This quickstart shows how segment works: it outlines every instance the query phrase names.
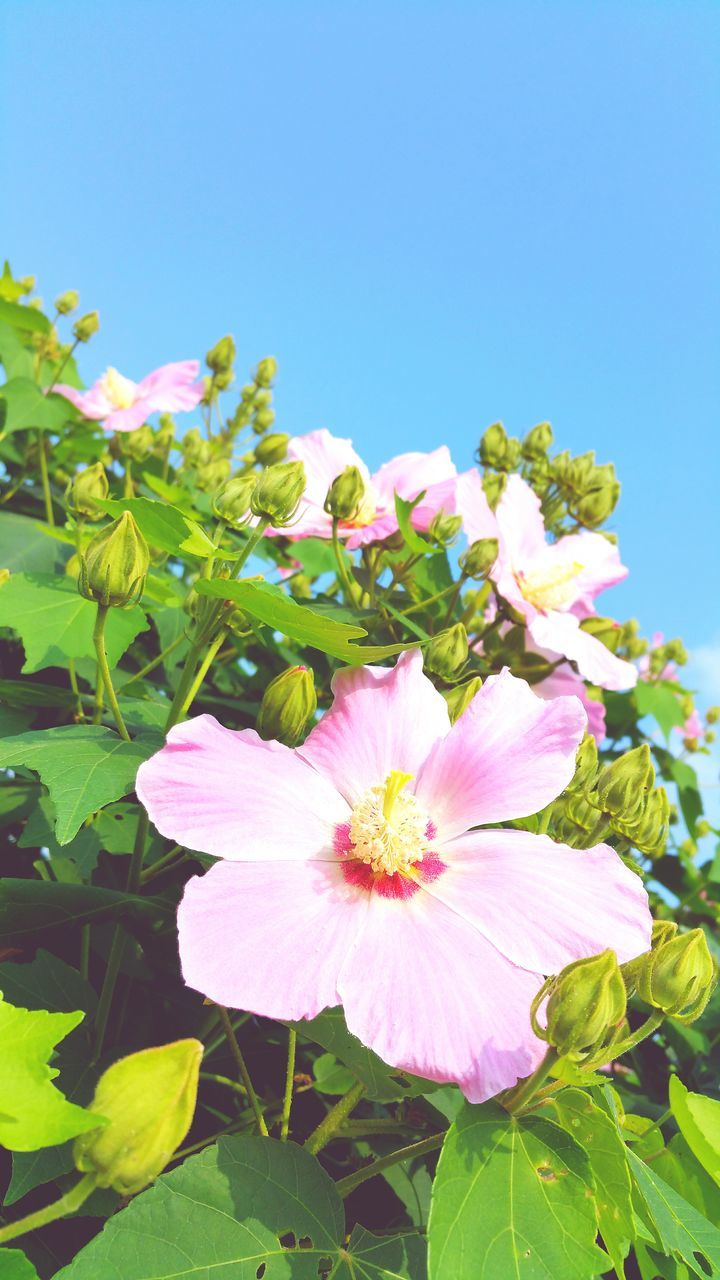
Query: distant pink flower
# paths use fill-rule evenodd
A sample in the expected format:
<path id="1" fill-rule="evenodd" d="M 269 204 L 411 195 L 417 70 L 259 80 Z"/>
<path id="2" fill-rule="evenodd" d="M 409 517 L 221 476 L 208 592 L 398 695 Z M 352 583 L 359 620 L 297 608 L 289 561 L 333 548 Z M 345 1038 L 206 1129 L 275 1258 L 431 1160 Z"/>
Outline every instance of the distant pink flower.
<path id="1" fill-rule="evenodd" d="M 354 449 L 350 440 L 336 437 L 324 428 L 292 439 L 288 445 L 287 460 L 301 460 L 305 465 L 307 484 L 296 519 L 289 527 L 274 531 L 295 540 L 312 536 L 329 539 L 332 531 L 332 521 L 323 508 L 330 484 L 348 466 L 356 466 L 365 480 L 365 496 L 356 518 L 350 522 L 340 522 L 339 533 L 350 550 L 390 536 L 399 528 L 395 512 L 395 493 L 409 501 L 424 491 L 425 495 L 412 514 L 412 524 L 417 530 L 426 531 L 437 511 L 455 512 L 456 469 L 445 445 L 430 453 L 412 452 L 397 456 L 372 475 Z"/>
<path id="2" fill-rule="evenodd" d="M 682 734 L 683 738 L 698 739 L 702 738 L 705 731 L 703 723 L 697 709 L 693 709 L 692 713 L 686 720 L 682 726 L 674 726 L 674 728 Z"/>
<path id="3" fill-rule="evenodd" d="M 198 380 L 199 361 L 192 360 L 167 364 L 159 368 L 137 384 L 110 367 L 87 392 L 81 392 L 65 384 L 59 384 L 53 389 L 73 403 L 86 418 L 102 421 L 105 431 L 131 432 L 141 426 L 152 413 L 190 410 L 196 407 L 205 392 L 202 380 Z"/>
<path id="4" fill-rule="evenodd" d="M 334 703 L 298 750 L 261 740 L 253 730 L 229 731 L 207 714 L 171 730 L 166 746 L 139 769 L 137 793 L 163 835 L 222 859 L 203 876 L 190 879 L 178 915 L 180 952 L 185 982 L 221 1004 L 280 1019 L 311 1018 L 326 1007 L 342 1004 L 350 1030 L 391 1065 L 436 1081 L 457 1081 L 470 1101 L 483 1101 L 532 1071 L 545 1050 L 531 1032 L 528 1008 L 544 977 L 570 961 L 612 947 L 623 962 L 649 947 L 651 922 L 643 884 L 607 845 L 580 852 L 521 830 L 470 830 L 537 812 L 560 793 L 572 776 L 587 717 L 577 699 L 561 697 L 545 703 L 507 671 L 490 678 L 451 729 L 446 702 L 423 673 L 420 654 L 403 654 L 394 668 L 346 668 L 333 678 Z"/>
<path id="5" fill-rule="evenodd" d="M 537 647 L 573 661 L 586 679 L 602 687 L 616 690 L 632 688 L 639 677 L 636 667 L 613 654 L 603 643 L 580 627 L 580 621 L 595 614 L 594 598 L 602 590 L 623 580 L 629 571 L 621 564 L 616 547 L 599 534 L 586 531 L 565 536 L 552 543 L 547 541 L 540 500 L 531 487 L 519 475 L 511 474 L 495 512 L 499 534 L 500 553 L 492 576 L 499 594 L 524 616 L 530 636 Z M 473 530 L 473 505 L 465 505 L 461 496 L 460 506 L 467 534 L 471 540 L 478 535 Z"/>
<path id="6" fill-rule="evenodd" d="M 547 677 L 532 686 L 533 692 L 540 697 L 547 700 L 566 695 L 574 695 L 579 698 L 586 712 L 588 723 L 588 731 L 599 744 L 605 737 L 606 710 L 603 702 L 588 696 L 584 680 L 567 664 L 562 664 Z"/>
<path id="7" fill-rule="evenodd" d="M 650 643 L 650 652 L 641 656 L 638 662 L 638 669 L 641 679 L 648 680 L 674 680 L 677 675 L 677 665 L 669 661 L 658 674 L 653 676 L 650 669 L 650 654 L 655 650 L 662 647 L 665 642 L 664 633 L 656 630 L 652 636 Z"/>

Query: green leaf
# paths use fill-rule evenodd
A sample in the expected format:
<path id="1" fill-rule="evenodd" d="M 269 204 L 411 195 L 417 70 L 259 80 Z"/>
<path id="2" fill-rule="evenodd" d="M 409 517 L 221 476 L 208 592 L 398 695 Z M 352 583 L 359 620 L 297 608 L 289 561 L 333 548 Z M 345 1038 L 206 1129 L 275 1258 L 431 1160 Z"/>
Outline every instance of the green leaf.
<path id="1" fill-rule="evenodd" d="M 13 512 L 0 512 L 0 567 L 9 569 L 11 573 L 30 572 L 54 574 L 61 569 L 65 554 L 64 549 L 48 537 L 46 531 L 48 526 L 23 515 Z"/>
<path id="2" fill-rule="evenodd" d="M 215 554 L 216 548 L 201 526 L 177 508 L 165 502 L 142 497 L 124 499 L 106 499 L 97 503 L 115 518 L 125 511 L 130 511 L 149 544 L 172 554 L 182 553 L 204 558 Z"/>
<path id="3" fill-rule="evenodd" d="M 3 1050 L 0 1060 L 0 1144 L 13 1151 L 32 1151 L 57 1144 L 98 1126 L 98 1118 L 67 1101 L 51 1082 L 59 1072 L 49 1066 L 48 1061 L 56 1046 L 83 1018 L 83 1013 L 51 1013 L 43 1010 L 31 1011 L 13 1006 L 0 998 L 0 1040 Z"/>
<path id="4" fill-rule="evenodd" d="M 683 1261 L 700 1280 L 720 1276 L 720 1231 L 709 1222 L 653 1170 L 652 1166 L 647 1165 L 629 1148 L 628 1157 L 633 1175 L 657 1235 L 661 1251 Z"/>
<path id="5" fill-rule="evenodd" d="M 2 424 L 2 435 L 6 436 L 20 430 L 33 429 L 59 432 L 69 418 L 74 416 L 74 410 L 65 397 L 54 393 L 46 394 L 30 378 L 14 377 L 0 388 L 0 414 L 4 412 L 4 420 Z M 0 319 L 3 312 L 0 308 Z"/>
<path id="6" fill-rule="evenodd" d="M 664 681 L 651 682 L 643 680 L 639 680 L 633 693 L 639 716 L 652 715 L 668 739 L 672 728 L 683 724 L 685 719 L 678 698 L 671 685 Z"/>
<path id="7" fill-rule="evenodd" d="M 395 508 L 399 527 L 408 549 L 417 555 L 436 554 L 442 551 L 443 547 L 435 546 L 419 534 L 414 528 L 411 520 L 412 512 L 425 496 L 425 490 L 416 496 L 412 501 L 405 500 L 395 493 Z"/>
<path id="8" fill-rule="evenodd" d="M 73 705 L 75 701 L 75 696 L 70 688 L 65 689 L 50 685 L 26 680 L 6 680 L 0 679 L 0 701 L 4 702 L 13 707 L 44 708 L 67 707 Z"/>
<path id="9" fill-rule="evenodd" d="M 3 365 L 8 380 L 17 377 L 24 377 L 33 378 L 33 360 L 31 352 L 26 348 L 16 330 L 4 321 L 0 320 L 0 360 Z"/>
<path id="10" fill-rule="evenodd" d="M 625 1145 L 616 1125 L 610 1116 L 596 1105 L 586 1091 L 574 1088 L 566 1088 L 558 1095 L 553 1104 L 559 1122 L 583 1148 L 588 1156 L 597 1191 L 598 1220 L 600 1233 L 619 1277 L 625 1277 L 623 1264 L 635 1235 L 633 1220 L 630 1173 L 628 1168 Z"/>
<path id="11" fill-rule="evenodd" d="M 43 574 L 16 573 L 0 589 L 0 615 L 4 624 L 19 632 L 27 656 L 22 671 L 32 673 L 46 667 L 67 665 L 68 659 L 95 658 L 95 650 L 92 635 L 98 606 L 78 595 L 76 586 L 71 580 Z M 106 620 L 105 639 L 109 665 L 112 669 L 136 637 L 149 626 L 143 611 L 137 605 L 129 609 L 111 609 Z"/>
<path id="12" fill-rule="evenodd" d="M 697 773 L 687 762 L 676 758 L 671 758 L 670 771 L 678 789 L 678 799 L 689 834 L 694 838 L 696 834 L 696 825 L 703 812 L 703 804 L 698 783 Z"/>
<path id="13" fill-rule="evenodd" d="M 422 1242 L 416 1238 L 377 1239 L 359 1227 L 345 1246 L 343 1205 L 334 1184 L 316 1160 L 298 1145 L 253 1137 L 226 1137 L 163 1177 L 108 1221 L 103 1231 L 58 1273 L 56 1280 L 166 1280 L 194 1275 L 200 1280 L 254 1280 L 258 1276 L 315 1280 L 328 1269 L 334 1280 L 423 1280 Z"/>
<path id="14" fill-rule="evenodd" d="M 672 1075 L 669 1084 L 669 1101 L 680 1131 L 699 1162 L 720 1187 L 720 1101 L 688 1091 L 677 1076 Z"/>
<path id="15" fill-rule="evenodd" d="M 338 1007 L 325 1011 L 314 1018 L 293 1023 L 300 1036 L 320 1045 L 331 1053 L 353 1072 L 354 1076 L 365 1084 L 369 1098 L 379 1101 L 389 1101 L 425 1093 L 434 1088 L 433 1084 L 387 1065 L 374 1053 L 349 1032 L 342 1009 Z"/>
<path id="16" fill-rule="evenodd" d="M 0 962 L 0 990 L 11 1003 L 33 1010 L 42 1009 L 52 1012 L 71 1012 L 80 1010 L 86 1013 L 94 1012 L 98 1000 L 91 985 L 81 977 L 79 973 L 58 957 L 41 948 L 30 962 Z"/>
<path id="17" fill-rule="evenodd" d="M 155 737 L 126 742 L 110 729 L 94 725 L 79 724 L 26 732 L 18 736 L 0 740 L 0 768 L 23 766 L 37 772 L 49 792 L 57 814 L 55 829 L 58 843 L 65 846 L 74 837 L 85 819 L 105 805 L 121 798 L 133 790 L 137 769 L 158 747 Z"/>
<path id="18" fill-rule="evenodd" d="M 350 625 L 322 616 L 308 606 L 301 606 L 283 592 L 281 588 L 263 581 L 230 582 L 215 579 L 198 581 L 195 588 L 199 593 L 233 601 L 254 617 L 304 646 L 310 646 L 350 664 L 358 664 L 377 661 L 405 650 L 409 646 L 396 644 L 384 646 L 359 645 L 352 642 L 368 634 L 364 628 Z"/>
<path id="19" fill-rule="evenodd" d="M 346 1093 L 356 1082 L 354 1075 L 345 1067 L 339 1063 L 333 1054 L 323 1053 L 313 1062 L 313 1074 L 315 1082 L 315 1089 L 319 1092 L 336 1096 Z"/>
<path id="20" fill-rule="evenodd" d="M 596 1208 L 588 1157 L 579 1145 L 559 1126 L 538 1116 L 512 1117 L 495 1102 L 476 1106 L 466 1105 L 449 1131 L 437 1167 L 429 1225 L 429 1272 L 432 1280 L 556 1280 L 589 1280 L 607 1270 L 608 1259 L 595 1244 L 597 1231 Z"/>
<path id="21" fill-rule="evenodd" d="M 21 1250 L 10 1248 L 3 1248 L 0 1254 L 0 1263 L 2 1267 L 2 1280 L 39 1280 L 38 1274 L 34 1266 Z"/>
<path id="22" fill-rule="evenodd" d="M 61 848 L 55 837 L 54 830 L 56 819 L 55 808 L 49 796 L 43 796 L 27 821 L 17 842 L 17 848 L 45 849 L 47 858 L 57 880 L 75 883 L 89 883 L 100 852 L 100 841 L 97 833 L 92 827 L 82 827 L 71 841 Z"/>
<path id="23" fill-rule="evenodd" d="M 32 946 L 45 934 L 63 928 L 76 932 L 81 925 L 120 919 L 126 919 L 129 926 L 149 926 L 158 921 L 166 923 L 175 912 L 160 899 L 136 896 L 125 892 L 90 886 L 6 877 L 0 880 L 0 947 Z"/>
<path id="24" fill-rule="evenodd" d="M 47 334 L 50 329 L 50 322 L 44 314 L 35 308 L 19 304 L 13 301 L 9 301 L 4 297 L 0 297 L 0 320 L 22 331 Z"/>
<path id="25" fill-rule="evenodd" d="M 700 1213 L 712 1223 L 720 1223 L 720 1189 L 698 1161 L 681 1133 L 676 1133 L 665 1150 L 652 1160 L 654 1171 Z"/>
<path id="26" fill-rule="evenodd" d="M 303 570 L 309 577 L 314 578 L 326 573 L 336 573 L 337 566 L 332 545 L 329 541 L 317 538 L 306 538 L 293 543 L 289 554 L 291 558 L 300 562 Z M 350 560 L 342 547 L 341 552 L 345 561 L 349 564 Z"/>

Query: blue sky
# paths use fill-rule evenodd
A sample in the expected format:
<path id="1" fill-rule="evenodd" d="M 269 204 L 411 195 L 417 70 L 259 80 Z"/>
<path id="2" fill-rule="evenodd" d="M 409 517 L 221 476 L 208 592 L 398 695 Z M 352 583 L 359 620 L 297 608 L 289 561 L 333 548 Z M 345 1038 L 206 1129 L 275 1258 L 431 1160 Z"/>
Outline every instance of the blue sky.
<path id="1" fill-rule="evenodd" d="M 269 352 L 279 358 L 278 428 L 297 434 L 321 426 L 351 437 L 372 466 L 394 452 L 449 443 L 459 466 L 467 466 L 483 427 L 500 417 L 514 434 L 549 418 L 560 446 L 615 461 L 625 489 L 614 523 L 631 579 L 607 597 L 607 608 L 686 639 L 700 653 L 695 671 L 709 697 L 720 701 L 719 535 L 720 223 L 720 11 L 716 3 L 558 2 L 272 3 L 125 0 L 122 6 L 72 0 L 5 0 L 0 15 L 3 183 L 2 244 L 17 273 L 37 273 L 43 297 L 78 286 L 85 308 L 99 307 L 103 326 L 82 367 L 90 380 L 109 362 L 136 378 L 166 360 L 199 356 L 226 330 L 237 337 L 241 371 Z"/>

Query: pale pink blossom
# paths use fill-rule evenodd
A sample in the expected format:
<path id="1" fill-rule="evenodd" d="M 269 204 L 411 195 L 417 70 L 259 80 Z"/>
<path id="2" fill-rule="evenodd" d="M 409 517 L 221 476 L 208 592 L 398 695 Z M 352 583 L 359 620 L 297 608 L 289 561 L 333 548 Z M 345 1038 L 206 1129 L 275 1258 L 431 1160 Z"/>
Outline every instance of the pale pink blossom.
<path id="1" fill-rule="evenodd" d="M 518 829 L 472 829 L 536 813 L 558 795 L 571 779 L 587 716 L 574 696 L 544 702 L 506 670 L 490 678 L 452 728 L 446 702 L 423 672 L 420 653 L 408 652 L 391 668 L 345 668 L 333 678 L 334 704 L 297 750 L 261 740 L 253 730 L 229 731 L 207 714 L 172 729 L 165 747 L 138 770 L 137 793 L 161 834 L 221 859 L 203 876 L 190 879 L 178 915 L 181 963 L 186 984 L 221 1004 L 280 1019 L 312 1018 L 325 1008 L 342 1004 L 350 1031 L 393 1066 L 435 1081 L 456 1081 L 471 1101 L 485 1100 L 533 1071 L 545 1048 L 532 1034 L 528 1009 L 544 977 L 575 959 L 612 947 L 623 962 L 649 948 L 651 921 L 643 883 L 606 844 L 582 852 Z"/>
<path id="2" fill-rule="evenodd" d="M 415 529 L 426 532 L 436 512 L 456 513 L 456 469 L 445 445 L 429 453 L 411 452 L 397 456 L 371 475 L 366 465 L 355 451 L 350 440 L 336 437 L 325 428 L 290 439 L 286 459 L 302 461 L 305 465 L 307 483 L 297 516 L 289 527 L 268 532 L 281 534 L 294 540 L 312 536 L 330 539 L 333 521 L 323 508 L 331 482 L 348 466 L 357 466 L 365 483 L 365 496 L 354 520 L 340 523 L 339 533 L 350 550 L 388 537 L 398 529 L 394 494 L 411 501 L 424 491 L 424 496 L 412 512 L 411 521 Z"/>
<path id="3" fill-rule="evenodd" d="M 191 410 L 198 405 L 204 393 L 204 381 L 198 380 L 199 362 L 194 360 L 166 364 L 136 383 L 109 367 L 88 391 L 81 392 L 65 384 L 59 384 L 53 389 L 73 403 L 86 418 L 101 421 L 106 431 L 130 432 L 141 426 L 152 413 L 159 412 L 174 412 Z"/>
<path id="4" fill-rule="evenodd" d="M 674 728 L 682 734 L 683 738 L 696 740 L 702 738 L 704 734 L 704 725 L 697 709 L 694 709 L 682 726 L 674 726 Z"/>
<path id="5" fill-rule="evenodd" d="M 544 679 L 532 685 L 533 693 L 546 700 L 566 695 L 574 695 L 579 698 L 586 712 L 588 724 L 588 731 L 599 745 L 605 737 L 605 727 L 606 713 L 603 701 L 589 697 L 584 680 L 567 664 L 563 663 Z"/>
<path id="6" fill-rule="evenodd" d="M 617 548 L 600 534 L 586 531 L 565 536 L 550 544 L 547 540 L 539 496 L 518 474 L 511 474 L 495 511 L 499 536 L 499 556 L 492 574 L 498 593 L 523 615 L 534 646 L 574 662 L 583 677 L 602 687 L 615 690 L 632 688 L 639 675 L 634 665 L 616 656 L 598 639 L 580 627 L 580 621 L 595 614 L 594 599 L 602 590 L 623 580 L 629 571 L 621 564 Z M 475 539 L 473 507 L 465 504 L 461 495 L 460 507 L 468 537 Z"/>

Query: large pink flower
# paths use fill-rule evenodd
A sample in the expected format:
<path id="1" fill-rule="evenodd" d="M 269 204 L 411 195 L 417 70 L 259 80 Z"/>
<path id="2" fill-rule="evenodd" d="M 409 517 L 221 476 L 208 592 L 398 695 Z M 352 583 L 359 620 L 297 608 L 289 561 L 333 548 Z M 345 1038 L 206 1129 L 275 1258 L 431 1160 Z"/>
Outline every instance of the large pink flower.
<path id="1" fill-rule="evenodd" d="M 580 621 L 595 614 L 594 598 L 602 590 L 623 580 L 629 571 L 621 564 L 617 548 L 600 534 L 584 531 L 548 543 L 539 498 L 532 488 L 517 474 L 511 474 L 495 511 L 501 552 L 492 575 L 499 593 L 524 616 L 531 638 L 537 647 L 573 661 L 586 679 L 604 688 L 619 690 L 634 687 L 638 673 L 634 665 L 617 657 L 599 640 L 580 627 Z M 468 538 L 479 536 L 473 531 L 474 511 L 472 505 L 464 505 L 461 494 L 461 509 Z"/>
<path id="2" fill-rule="evenodd" d="M 412 452 L 397 456 L 372 475 L 348 439 L 337 438 L 324 428 L 289 440 L 287 458 L 305 463 L 307 485 L 297 517 L 290 527 L 274 531 L 295 540 L 311 536 L 330 538 L 333 523 L 323 507 L 330 484 L 348 466 L 356 466 L 365 480 L 365 496 L 356 518 L 351 522 L 342 522 L 338 530 L 350 550 L 387 537 L 396 531 L 398 526 L 395 510 L 395 493 L 409 501 L 424 491 L 424 497 L 411 514 L 413 526 L 420 531 L 427 530 L 435 514 L 441 510 L 455 514 L 456 469 L 445 445 L 430 453 Z"/>
<path id="3" fill-rule="evenodd" d="M 204 393 L 204 383 L 198 379 L 199 363 L 196 359 L 168 364 L 159 368 L 136 384 L 110 367 L 87 392 L 81 392 L 63 383 L 53 389 L 71 401 L 86 418 L 102 421 L 105 430 L 127 432 L 138 429 L 154 411 L 175 412 L 196 408 Z"/>
<path id="4" fill-rule="evenodd" d="M 481 1102 L 531 1072 L 544 1051 L 530 1029 L 529 1007 L 544 977 L 571 961 L 613 947 L 622 962 L 649 948 L 651 923 L 643 884 L 605 844 L 582 853 L 521 830 L 472 829 L 535 813 L 556 797 L 570 780 L 587 717 L 573 696 L 544 702 L 507 671 L 490 678 L 452 729 L 445 701 L 422 671 L 421 655 L 404 653 L 393 668 L 345 668 L 334 678 L 334 703 L 298 750 L 261 740 L 253 730 L 228 731 L 206 714 L 172 730 L 165 747 L 140 768 L 136 790 L 162 834 L 222 859 L 203 876 L 189 880 L 179 912 L 180 951 L 185 982 L 222 1004 L 281 1019 L 311 1018 L 325 1007 L 343 1004 L 349 1029 L 391 1065 L 436 1081 L 457 1081 L 469 1099 Z"/>

